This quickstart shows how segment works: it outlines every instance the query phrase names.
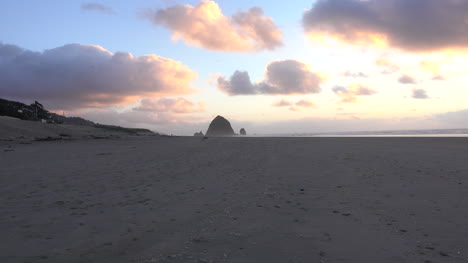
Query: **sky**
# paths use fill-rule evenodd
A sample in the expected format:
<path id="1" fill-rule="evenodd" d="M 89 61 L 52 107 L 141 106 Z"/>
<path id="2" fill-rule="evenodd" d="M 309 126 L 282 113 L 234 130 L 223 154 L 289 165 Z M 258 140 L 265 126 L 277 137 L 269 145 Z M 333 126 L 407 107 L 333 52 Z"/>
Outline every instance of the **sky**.
<path id="1" fill-rule="evenodd" d="M 249 134 L 269 134 L 422 129 L 468 128 L 468 73 L 468 0 L 365 0 L 217 1 L 135 0 L 131 1 L 31 0 L 3 0 L 0 4 L 0 97 L 28 103 L 38 100 L 48 109 L 70 116 L 80 116 L 96 122 L 131 127 L 142 127 L 169 134 L 187 135 L 206 130 L 210 121 L 219 114 L 230 120 L 235 130 L 245 128 Z"/>

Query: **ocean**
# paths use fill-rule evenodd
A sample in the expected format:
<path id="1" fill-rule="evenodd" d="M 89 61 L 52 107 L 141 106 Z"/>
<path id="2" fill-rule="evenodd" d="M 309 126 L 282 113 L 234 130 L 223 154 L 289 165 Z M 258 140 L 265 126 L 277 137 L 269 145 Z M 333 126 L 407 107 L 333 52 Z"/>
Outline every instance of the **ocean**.
<path id="1" fill-rule="evenodd" d="M 375 131 L 364 131 L 342 132 L 330 132 L 308 133 L 302 133 L 280 134 L 272 134 L 258 135 L 256 136 L 275 137 L 468 137 L 468 129 L 428 129 L 426 130 L 397 130 Z"/>

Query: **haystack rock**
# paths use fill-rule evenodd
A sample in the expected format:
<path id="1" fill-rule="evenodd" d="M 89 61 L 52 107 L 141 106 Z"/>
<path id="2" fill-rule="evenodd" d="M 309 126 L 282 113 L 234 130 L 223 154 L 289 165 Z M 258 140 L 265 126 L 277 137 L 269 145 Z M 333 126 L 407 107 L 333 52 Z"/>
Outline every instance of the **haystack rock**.
<path id="1" fill-rule="evenodd" d="M 210 124 L 208 129 L 206 133 L 206 136 L 231 136 L 235 135 L 234 130 L 233 130 L 229 121 L 223 117 L 218 115 Z"/>
<path id="2" fill-rule="evenodd" d="M 198 132 L 197 132 L 193 135 L 196 137 L 204 137 L 204 135 L 202 131 Z"/>
<path id="3" fill-rule="evenodd" d="M 245 130 L 246 129 L 242 128 L 240 130 L 240 135 L 244 135 L 243 136 L 247 135 Z"/>

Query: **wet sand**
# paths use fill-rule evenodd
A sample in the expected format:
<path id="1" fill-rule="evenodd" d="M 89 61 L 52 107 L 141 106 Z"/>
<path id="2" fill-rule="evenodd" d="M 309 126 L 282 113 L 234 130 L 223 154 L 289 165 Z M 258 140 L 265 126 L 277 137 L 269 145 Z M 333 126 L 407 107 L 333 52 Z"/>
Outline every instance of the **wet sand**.
<path id="1" fill-rule="evenodd" d="M 207 140 L 191 137 L 129 137 L 117 139 L 57 141 L 26 144 L 10 141 L 0 142 L 0 262 L 242 262 L 468 262 L 468 138 L 211 138 Z"/>

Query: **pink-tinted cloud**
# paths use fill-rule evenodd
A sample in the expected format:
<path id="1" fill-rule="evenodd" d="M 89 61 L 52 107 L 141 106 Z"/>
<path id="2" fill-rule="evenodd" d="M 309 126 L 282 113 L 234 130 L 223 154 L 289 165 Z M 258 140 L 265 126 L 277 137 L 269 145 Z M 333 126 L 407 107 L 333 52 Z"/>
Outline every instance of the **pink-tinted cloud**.
<path id="1" fill-rule="evenodd" d="M 293 105 L 288 108 L 290 111 L 296 112 L 300 111 L 300 108 L 295 106 L 296 105 Z"/>
<path id="2" fill-rule="evenodd" d="M 316 107 L 315 103 L 312 102 L 312 101 L 305 99 L 299 101 L 294 105 L 301 107 L 310 108 L 314 108 Z"/>
<path id="3" fill-rule="evenodd" d="M 293 103 L 285 99 L 281 99 L 281 100 L 276 102 L 272 104 L 272 106 L 277 107 L 288 107 L 289 110 L 294 112 L 302 110 L 300 109 L 302 108 L 315 108 L 316 106 L 312 101 L 305 99 L 300 100 L 295 103 Z"/>
<path id="4" fill-rule="evenodd" d="M 364 86 L 360 84 L 355 84 L 348 87 L 334 86 L 333 91 L 337 96 L 341 98 L 341 103 L 354 103 L 358 101 L 358 96 L 368 96 L 373 95 L 377 93 L 376 91 L 370 88 Z"/>
<path id="5" fill-rule="evenodd" d="M 229 18 L 225 16 L 217 3 L 213 1 L 203 0 L 195 6 L 177 4 L 167 8 L 154 11 L 150 10 L 146 11 L 146 17 L 152 21 L 155 25 L 163 26 L 172 31 L 174 40 L 181 40 L 190 45 L 212 50 L 231 52 L 241 52 L 261 50 L 272 50 L 282 45 L 282 33 L 277 27 L 271 17 L 264 16 L 262 8 L 256 7 L 252 8 L 245 12 L 240 11 Z"/>
<path id="6" fill-rule="evenodd" d="M 407 51 L 434 51 L 446 49 L 468 48 L 468 25 L 467 21 L 468 9 L 468 2 L 463 0 L 343 0 L 318 0 L 312 8 L 304 13 L 303 20 L 305 31 L 309 34 L 325 34 L 352 44 L 384 44 Z"/>
<path id="7" fill-rule="evenodd" d="M 289 110 L 295 112 L 299 111 L 303 108 L 316 108 L 316 104 L 311 101 L 306 99 L 303 99 L 297 102 L 289 108 Z"/>
<path id="8" fill-rule="evenodd" d="M 152 96 L 171 96 L 191 93 L 190 83 L 197 78 L 197 74 L 188 67 L 179 62 L 152 54 L 136 57 L 129 53 L 123 52 L 112 53 L 99 46 L 76 44 L 71 44 L 41 52 L 34 52 L 22 49 L 13 45 L 0 44 L 0 84 L 3 97 L 22 100 L 39 100 L 47 103 L 48 109 L 71 109 L 83 107 L 95 107 L 126 104 L 134 102 L 140 98 Z"/>
<path id="9" fill-rule="evenodd" d="M 272 106 L 277 107 L 287 107 L 292 105 L 293 104 L 285 99 L 281 99 L 281 100 L 276 102 L 272 104 Z"/>
<path id="10" fill-rule="evenodd" d="M 320 85 L 325 79 L 318 73 L 313 72 L 308 65 L 302 62 L 294 60 L 272 61 L 267 67 L 264 80 L 258 83 L 252 83 L 248 72 L 236 71 L 228 81 L 223 77 L 218 77 L 218 89 L 232 96 L 237 95 L 244 95 L 267 94 L 273 95 L 286 94 L 300 94 L 319 93 L 321 90 Z"/>
<path id="11" fill-rule="evenodd" d="M 190 113 L 203 112 L 205 111 L 205 104 L 201 102 L 197 103 L 191 101 L 191 100 L 184 98 L 160 98 L 156 99 L 142 99 L 140 105 L 132 110 L 138 111 L 159 112 L 186 113 Z"/>
<path id="12" fill-rule="evenodd" d="M 437 75 L 433 77 L 432 80 L 440 81 L 445 80 L 447 79 L 443 76 L 441 75 Z"/>

